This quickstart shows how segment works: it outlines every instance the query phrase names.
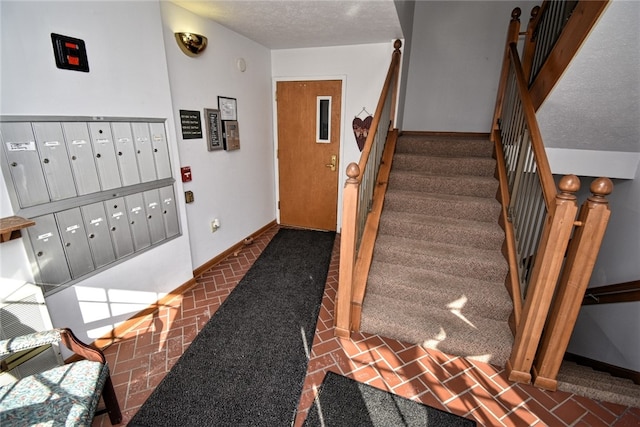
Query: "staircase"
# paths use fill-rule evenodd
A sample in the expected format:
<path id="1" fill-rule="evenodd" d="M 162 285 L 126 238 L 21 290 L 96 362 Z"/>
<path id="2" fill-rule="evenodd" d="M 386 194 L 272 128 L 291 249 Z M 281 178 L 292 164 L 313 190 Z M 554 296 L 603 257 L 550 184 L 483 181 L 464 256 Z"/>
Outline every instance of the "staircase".
<path id="1" fill-rule="evenodd" d="M 498 224 L 500 205 L 495 198 L 499 182 L 494 177 L 495 162 L 492 156 L 492 143 L 486 138 L 440 137 L 417 135 L 403 135 L 398 139 L 367 285 L 367 292 L 362 306 L 361 330 L 439 350 L 443 352 L 504 366 L 510 354 L 513 337 L 507 322 L 512 309 L 511 300 L 504 285 L 508 265 L 500 251 L 505 234 Z"/>

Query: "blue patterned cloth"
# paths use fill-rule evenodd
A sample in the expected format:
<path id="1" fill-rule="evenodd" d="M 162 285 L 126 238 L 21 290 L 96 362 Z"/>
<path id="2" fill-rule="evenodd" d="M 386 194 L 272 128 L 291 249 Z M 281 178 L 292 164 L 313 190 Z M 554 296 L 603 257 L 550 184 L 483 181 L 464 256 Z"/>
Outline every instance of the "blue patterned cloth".
<path id="1" fill-rule="evenodd" d="M 90 426 L 97 406 L 102 389 L 109 372 L 107 366 L 95 361 L 82 360 L 20 379 L 15 383 L 0 387 L 0 426 L 5 427 L 46 426 L 50 427 L 65 426 Z M 0 341 L 0 356 L 18 351 L 60 341 L 60 331 L 54 330 Z"/>

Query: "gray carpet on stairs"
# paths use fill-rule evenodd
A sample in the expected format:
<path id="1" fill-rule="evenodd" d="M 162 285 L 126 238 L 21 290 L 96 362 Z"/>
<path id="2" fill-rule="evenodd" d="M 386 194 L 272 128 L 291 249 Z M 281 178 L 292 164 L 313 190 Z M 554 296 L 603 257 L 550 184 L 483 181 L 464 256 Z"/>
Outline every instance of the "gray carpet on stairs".
<path id="1" fill-rule="evenodd" d="M 495 161 L 492 157 L 492 145 L 488 139 L 469 138 L 402 136 L 398 140 L 362 311 L 362 331 L 419 344 L 448 353 L 505 366 L 514 339 L 506 322 L 513 306 L 504 285 L 508 265 L 501 252 L 505 234 L 498 224 L 500 205 L 495 198 L 499 183 L 494 177 Z"/>

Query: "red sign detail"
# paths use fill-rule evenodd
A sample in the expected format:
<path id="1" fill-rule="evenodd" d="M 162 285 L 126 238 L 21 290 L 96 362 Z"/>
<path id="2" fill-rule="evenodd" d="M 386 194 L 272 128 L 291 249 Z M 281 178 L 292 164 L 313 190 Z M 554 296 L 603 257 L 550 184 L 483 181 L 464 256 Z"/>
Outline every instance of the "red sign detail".
<path id="1" fill-rule="evenodd" d="M 187 167 L 181 167 L 181 170 L 182 182 L 189 182 L 193 179 L 192 178 L 190 166 L 185 166 Z"/>

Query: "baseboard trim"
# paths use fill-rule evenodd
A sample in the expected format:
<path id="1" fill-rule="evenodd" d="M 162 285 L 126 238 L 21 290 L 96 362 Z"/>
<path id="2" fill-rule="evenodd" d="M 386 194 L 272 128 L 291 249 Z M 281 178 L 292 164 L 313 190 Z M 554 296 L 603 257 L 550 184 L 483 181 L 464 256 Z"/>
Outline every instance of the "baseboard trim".
<path id="1" fill-rule="evenodd" d="M 193 270 L 194 277 L 197 277 L 205 271 L 216 265 L 233 253 L 245 246 L 245 240 L 249 239 L 253 239 L 259 236 L 269 229 L 277 224 L 277 220 L 274 220 L 269 223 L 250 235 L 246 238 L 239 242 L 234 245 L 220 254 Z"/>
<path id="2" fill-rule="evenodd" d="M 245 240 L 255 238 L 262 234 L 273 226 L 277 225 L 277 221 L 273 220 L 246 238 L 231 247 L 193 271 L 193 277 L 146 308 L 137 313 L 127 320 L 117 326 L 109 332 L 101 337 L 93 341 L 92 345 L 100 349 L 104 349 L 121 339 L 138 326 L 152 317 L 159 307 L 167 306 L 173 300 L 181 295 L 186 291 L 197 284 L 195 277 L 219 263 L 231 254 L 245 246 Z"/>
<path id="3" fill-rule="evenodd" d="M 459 132 L 428 131 L 401 131 L 400 135 L 414 136 L 437 137 L 447 137 L 470 138 L 476 138 L 489 139 L 490 133 Z"/>
<path id="4" fill-rule="evenodd" d="M 640 372 L 620 367 L 592 359 L 582 356 L 567 352 L 564 356 L 564 360 L 574 362 L 580 365 L 586 366 L 595 370 L 608 373 L 615 377 L 630 379 L 636 384 L 640 385 Z"/>

